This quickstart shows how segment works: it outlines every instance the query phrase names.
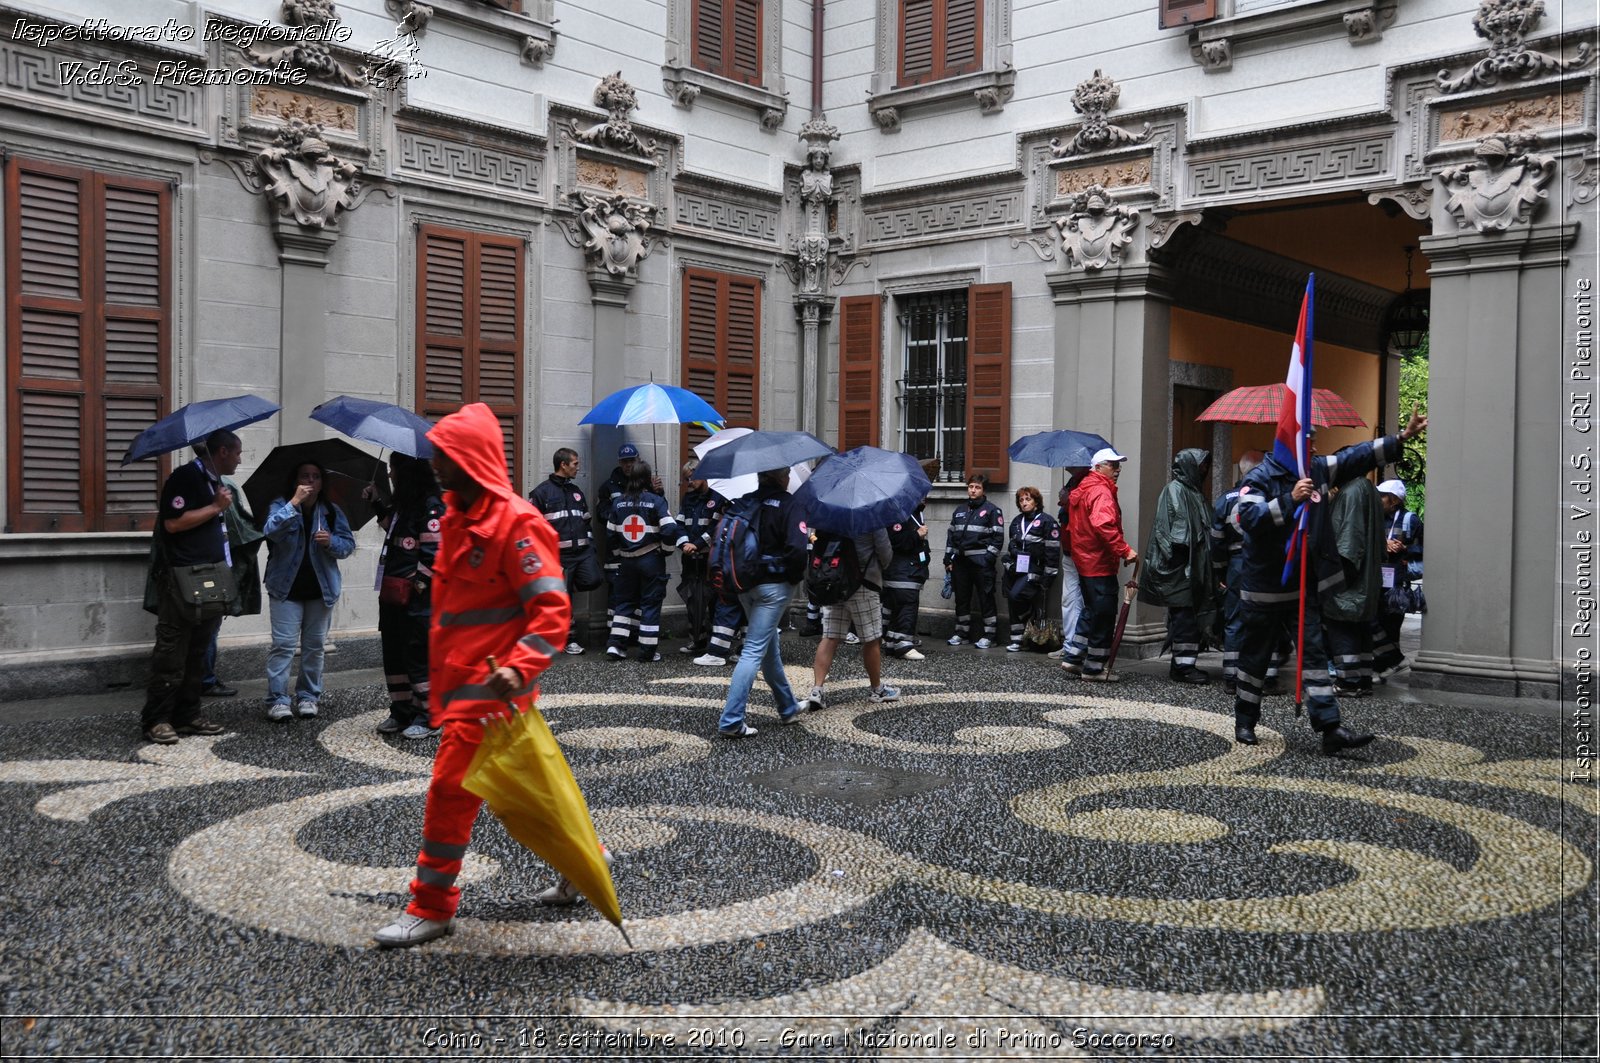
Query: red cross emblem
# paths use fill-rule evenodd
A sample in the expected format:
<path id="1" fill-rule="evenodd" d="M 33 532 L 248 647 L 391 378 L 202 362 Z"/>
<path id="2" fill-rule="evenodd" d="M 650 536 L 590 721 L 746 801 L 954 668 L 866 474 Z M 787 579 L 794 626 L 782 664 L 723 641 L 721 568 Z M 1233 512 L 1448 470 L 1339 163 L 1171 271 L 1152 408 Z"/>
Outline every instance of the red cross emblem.
<path id="1" fill-rule="evenodd" d="M 639 543 L 643 538 L 648 526 L 637 514 L 627 516 L 621 527 L 625 538 L 631 543 Z"/>

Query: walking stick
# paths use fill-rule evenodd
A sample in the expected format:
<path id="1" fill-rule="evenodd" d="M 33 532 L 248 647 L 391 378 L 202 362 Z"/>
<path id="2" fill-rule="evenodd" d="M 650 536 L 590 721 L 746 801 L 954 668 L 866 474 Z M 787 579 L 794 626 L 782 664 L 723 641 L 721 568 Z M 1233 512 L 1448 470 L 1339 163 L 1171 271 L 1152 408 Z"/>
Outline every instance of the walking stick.
<path id="1" fill-rule="evenodd" d="M 1141 557 L 1135 560 L 1132 573 L 1124 588 L 1122 605 L 1110 648 L 1107 663 L 1103 674 L 1110 677 L 1123 636 L 1132 602 L 1138 590 L 1137 578 L 1142 559 Z"/>

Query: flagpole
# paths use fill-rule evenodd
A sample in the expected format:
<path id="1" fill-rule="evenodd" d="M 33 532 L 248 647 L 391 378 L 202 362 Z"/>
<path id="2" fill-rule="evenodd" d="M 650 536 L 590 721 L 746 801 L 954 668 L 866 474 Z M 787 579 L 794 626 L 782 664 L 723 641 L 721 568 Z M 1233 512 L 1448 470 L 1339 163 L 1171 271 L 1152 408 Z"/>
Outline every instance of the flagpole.
<path id="1" fill-rule="evenodd" d="M 1303 449 L 1301 474 L 1309 478 L 1311 471 L 1310 439 L 1313 386 L 1314 272 L 1308 275 L 1304 306 L 1305 330 L 1302 355 L 1303 379 L 1300 401 L 1301 445 Z M 1294 706 L 1296 718 L 1302 714 L 1304 702 L 1304 677 L 1308 544 L 1311 519 L 1311 506 L 1315 503 L 1316 494 L 1314 486 L 1312 496 L 1304 501 L 1300 520 L 1299 599 Z"/>

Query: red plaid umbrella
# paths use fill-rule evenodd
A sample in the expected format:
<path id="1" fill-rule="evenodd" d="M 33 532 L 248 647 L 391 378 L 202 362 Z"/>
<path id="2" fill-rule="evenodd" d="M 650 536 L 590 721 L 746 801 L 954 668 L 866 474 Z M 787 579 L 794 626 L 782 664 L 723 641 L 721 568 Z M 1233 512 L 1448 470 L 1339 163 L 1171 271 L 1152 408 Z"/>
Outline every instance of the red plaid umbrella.
<path id="1" fill-rule="evenodd" d="M 1283 382 L 1266 385 L 1239 387 L 1223 395 L 1198 416 L 1195 420 L 1239 424 L 1276 423 L 1279 418 L 1285 391 Z M 1339 395 L 1329 389 L 1313 388 L 1311 423 L 1317 427 L 1365 427 L 1365 422 L 1351 405 Z"/>

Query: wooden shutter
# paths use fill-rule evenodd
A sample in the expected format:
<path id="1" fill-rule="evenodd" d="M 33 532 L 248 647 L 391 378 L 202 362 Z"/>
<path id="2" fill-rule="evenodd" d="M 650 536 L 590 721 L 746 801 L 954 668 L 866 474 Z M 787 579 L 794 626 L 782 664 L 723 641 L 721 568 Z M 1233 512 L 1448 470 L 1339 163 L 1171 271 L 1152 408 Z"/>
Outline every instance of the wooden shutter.
<path id="1" fill-rule="evenodd" d="M 900 57 L 899 85 L 910 85 L 933 79 L 936 75 L 934 61 L 935 15 L 936 0 L 901 0 Z"/>
<path id="2" fill-rule="evenodd" d="M 523 241 L 515 238 L 428 225 L 419 232 L 417 345 L 420 413 L 432 420 L 453 412 L 470 402 L 484 402 L 499 418 L 505 440 L 507 467 L 513 485 L 517 484 L 517 460 L 521 435 L 522 297 Z"/>
<path id="3" fill-rule="evenodd" d="M 681 358 L 682 385 L 711 404 L 725 419 L 728 427 L 759 427 L 761 292 L 759 279 L 690 267 L 684 271 Z M 700 426 L 686 425 L 681 435 L 680 460 L 686 460 L 692 447 L 708 436 Z"/>
<path id="4" fill-rule="evenodd" d="M 939 80 L 978 70 L 982 64 L 982 0 L 900 0 L 900 55 L 898 84 L 903 86 Z"/>
<path id="5" fill-rule="evenodd" d="M 1158 0 L 1159 20 L 1159 27 L 1165 29 L 1213 19 L 1217 16 L 1217 0 Z"/>
<path id="6" fill-rule="evenodd" d="M 1010 283 L 972 286 L 968 294 L 967 438 L 967 469 L 987 474 L 992 484 L 1005 484 L 1008 478 L 1008 465 L 1012 296 Z"/>
<path id="7" fill-rule="evenodd" d="M 760 84 L 762 79 L 762 36 L 764 0 L 691 0 L 691 62 L 694 67 L 731 79 L 751 84 Z"/>
<path id="8" fill-rule="evenodd" d="M 979 70 L 981 63 L 981 0 L 945 0 L 946 9 L 941 77 L 950 77 Z"/>
<path id="9" fill-rule="evenodd" d="M 94 531 L 150 529 L 166 461 L 144 461 L 123 470 L 118 463 L 134 436 L 165 414 L 170 334 L 170 186 L 157 182 L 20 159 L 13 161 L 6 172 L 7 346 L 7 370 L 9 527 L 16 531 Z"/>
<path id="10" fill-rule="evenodd" d="M 840 302 L 840 320 L 839 447 L 842 451 L 865 445 L 878 446 L 880 437 L 881 310 L 883 297 L 877 295 L 845 297 Z"/>

